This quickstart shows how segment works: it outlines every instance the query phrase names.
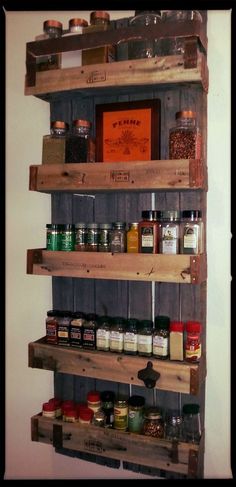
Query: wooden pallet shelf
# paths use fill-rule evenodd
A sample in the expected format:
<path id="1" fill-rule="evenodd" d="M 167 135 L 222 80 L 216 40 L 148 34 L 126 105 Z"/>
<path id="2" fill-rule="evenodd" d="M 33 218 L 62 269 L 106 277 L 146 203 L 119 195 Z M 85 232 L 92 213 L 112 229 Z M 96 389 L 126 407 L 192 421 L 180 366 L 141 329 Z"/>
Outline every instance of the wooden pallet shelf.
<path id="1" fill-rule="evenodd" d="M 206 261 L 206 255 L 176 255 L 154 254 L 108 253 L 104 252 L 50 251 L 43 249 L 29 249 L 27 252 L 27 273 L 36 275 L 53 276 L 73 277 L 95 279 L 127 280 L 142 281 L 151 281 L 187 284 L 199 284 L 205 281 L 207 276 Z"/>
<path id="2" fill-rule="evenodd" d="M 146 436 L 99 427 L 91 425 L 85 425 L 78 423 L 68 423 L 58 419 L 53 420 L 45 417 L 40 414 L 36 414 L 31 419 L 31 439 L 38 442 L 50 444 L 56 448 L 65 448 L 77 451 L 88 452 L 109 458 L 131 462 L 146 466 L 159 468 L 168 471 L 185 475 L 189 478 L 196 478 L 198 469 L 198 459 L 200 452 L 203 447 L 203 440 L 199 444 L 194 444 L 182 442 L 173 442 L 163 439 L 159 439 Z"/>
<path id="3" fill-rule="evenodd" d="M 181 159 L 179 160 L 165 160 L 105 163 L 100 162 L 94 163 L 60 164 L 51 164 L 31 165 L 29 177 L 29 189 L 35 191 L 47 192 L 56 191 L 77 192 L 98 191 L 129 191 L 182 190 L 206 189 L 207 185 L 207 179 L 206 166 L 203 160 L 187 159 Z"/>

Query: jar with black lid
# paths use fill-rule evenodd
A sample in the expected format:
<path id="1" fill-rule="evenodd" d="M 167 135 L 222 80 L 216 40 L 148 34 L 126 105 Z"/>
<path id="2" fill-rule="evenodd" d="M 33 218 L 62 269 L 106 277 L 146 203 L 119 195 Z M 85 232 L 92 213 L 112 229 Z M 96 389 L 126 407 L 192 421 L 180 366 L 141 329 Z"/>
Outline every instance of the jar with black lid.
<path id="1" fill-rule="evenodd" d="M 204 252 L 204 241 L 203 236 L 204 227 L 202 219 L 202 214 L 201 210 L 185 210 L 181 213 L 180 236 L 180 254 L 200 254 Z"/>
<path id="2" fill-rule="evenodd" d="M 58 312 L 57 316 L 58 324 L 58 345 L 69 346 L 70 346 L 70 325 L 72 317 L 72 312 L 70 311 L 65 310 L 64 312 L 63 310 Z"/>
<path id="3" fill-rule="evenodd" d="M 138 354 L 144 356 L 151 356 L 152 354 L 152 346 L 153 326 L 153 321 L 151 320 L 140 320 L 139 326 L 138 329 Z"/>
<path id="4" fill-rule="evenodd" d="M 96 343 L 96 349 L 102 351 L 109 351 L 110 343 L 110 334 L 111 322 L 111 318 L 107 316 L 99 316 L 97 322 Z"/>
<path id="5" fill-rule="evenodd" d="M 112 391 L 106 390 L 108 391 L 105 391 L 101 392 L 101 408 L 105 414 L 105 427 L 109 428 L 113 428 L 114 424 L 114 409 L 115 393 Z"/>
<path id="6" fill-rule="evenodd" d="M 64 251 L 74 251 L 75 249 L 75 225 L 73 224 L 61 224 L 61 250 Z"/>
<path id="7" fill-rule="evenodd" d="M 87 230 L 86 223 L 83 222 L 79 223 L 79 222 L 75 224 L 75 250 L 78 251 L 85 251 L 86 249 L 86 236 Z"/>
<path id="8" fill-rule="evenodd" d="M 155 317 L 155 327 L 153 331 L 153 345 L 152 350 L 153 356 L 159 359 L 167 359 L 169 356 L 169 334 L 170 318 L 167 316 L 162 316 L 160 315 Z"/>
<path id="9" fill-rule="evenodd" d="M 143 425 L 145 398 L 142 396 L 138 395 L 134 395 L 129 398 L 128 403 L 128 431 L 135 433 L 141 433 Z"/>
<path id="10" fill-rule="evenodd" d="M 80 311 L 77 311 L 72 313 L 70 328 L 70 345 L 73 347 L 82 348 L 83 344 L 83 329 L 85 321 L 85 313 L 84 313 Z"/>
<path id="11" fill-rule="evenodd" d="M 52 309 L 54 310 L 49 310 L 47 311 L 46 324 L 46 342 L 52 344 L 57 344 L 58 340 L 57 332 L 58 330 L 58 314 L 60 314 L 60 310 Z"/>
<path id="12" fill-rule="evenodd" d="M 87 229 L 86 234 L 86 251 L 89 252 L 97 252 L 98 250 L 98 243 L 99 227 L 97 223 L 92 223 L 94 222 L 90 223 L 87 223 L 86 225 Z"/>
<path id="13" fill-rule="evenodd" d="M 124 333 L 124 353 L 127 354 L 132 355 L 136 355 L 138 350 L 138 328 L 139 320 L 138 320 L 134 318 L 128 318 L 126 322 L 126 327 Z"/>
<path id="14" fill-rule="evenodd" d="M 174 210 L 166 210 L 161 212 L 161 215 L 159 227 L 159 253 L 166 254 L 179 254 L 179 245 L 180 231 L 179 233 L 180 225 L 180 211 Z"/>
<path id="15" fill-rule="evenodd" d="M 130 19 L 129 26 L 135 26 L 137 25 L 144 26 L 146 32 L 141 39 L 133 39 L 128 42 L 128 59 L 153 58 L 158 54 L 158 39 L 150 39 L 148 34 L 149 26 L 157 25 L 161 23 L 161 10 L 136 10 L 134 17 Z"/>
<path id="16" fill-rule="evenodd" d="M 109 347 L 111 352 L 116 352 L 121 353 L 123 352 L 124 342 L 124 333 L 126 324 L 126 320 L 122 317 L 113 317 L 111 321 L 110 336 L 110 340 Z"/>
<path id="17" fill-rule="evenodd" d="M 83 333 L 83 348 L 93 350 L 97 349 L 96 348 L 96 337 L 97 323 L 98 315 L 94 313 L 89 313 L 85 315 L 85 319 Z"/>
<path id="18" fill-rule="evenodd" d="M 91 123 L 89 120 L 81 119 L 74 119 L 72 125 L 72 131 L 67 135 L 66 144 L 65 163 L 79 163 L 94 162 L 94 142 L 91 136 Z"/>
<path id="19" fill-rule="evenodd" d="M 57 224 L 46 224 L 46 248 L 47 250 L 56 251 L 61 250 L 61 225 Z"/>
<path id="20" fill-rule="evenodd" d="M 159 239 L 159 223 L 161 215 L 161 212 L 156 210 L 143 210 L 142 213 L 142 221 L 140 221 L 138 226 L 139 230 L 139 252 L 144 253 L 158 253 Z"/>
<path id="21" fill-rule="evenodd" d="M 110 223 L 99 223 L 98 243 L 98 251 L 101 252 L 110 252 L 111 248 L 110 236 L 112 228 L 112 224 Z"/>

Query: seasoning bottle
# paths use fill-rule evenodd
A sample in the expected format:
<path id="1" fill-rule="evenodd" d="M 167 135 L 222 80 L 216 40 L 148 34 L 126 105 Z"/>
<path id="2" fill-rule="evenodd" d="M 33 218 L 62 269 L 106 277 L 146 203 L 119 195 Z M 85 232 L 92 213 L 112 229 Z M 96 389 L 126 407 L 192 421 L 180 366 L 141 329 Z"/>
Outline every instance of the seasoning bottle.
<path id="1" fill-rule="evenodd" d="M 55 224 L 46 224 L 46 248 L 47 250 L 56 251 L 61 250 L 61 225 Z"/>
<path id="2" fill-rule="evenodd" d="M 83 348 L 93 350 L 97 349 L 96 348 L 96 340 L 97 320 L 97 314 L 93 313 L 88 313 L 85 317 L 84 327 L 83 332 Z"/>
<path id="3" fill-rule="evenodd" d="M 124 333 L 124 353 L 127 354 L 132 355 L 136 355 L 138 350 L 138 320 L 134 318 L 129 318 L 126 323 L 126 327 Z"/>
<path id="4" fill-rule="evenodd" d="M 61 418 L 62 414 L 61 405 L 62 405 L 62 401 L 60 399 L 53 397 L 54 398 L 50 398 L 48 402 L 51 403 L 53 403 L 55 407 L 55 417 L 57 418 Z"/>
<path id="5" fill-rule="evenodd" d="M 197 125 L 196 118 L 196 112 L 189 110 L 184 110 L 177 112 L 175 116 L 176 120 L 176 125 L 170 129 L 169 134 L 169 159 L 201 159 L 201 146 L 202 142 L 201 137 L 201 133 Z"/>
<path id="6" fill-rule="evenodd" d="M 201 427 L 200 410 L 200 406 L 197 404 L 184 404 L 183 407 L 183 433 L 184 441 L 197 444 L 200 442 L 201 434 Z"/>
<path id="7" fill-rule="evenodd" d="M 54 403 L 52 402 L 44 402 L 42 406 L 42 416 L 53 419 L 57 418 L 56 417 L 56 408 Z"/>
<path id="8" fill-rule="evenodd" d="M 111 251 L 112 252 L 114 253 L 119 252 L 126 252 L 126 223 L 124 222 L 113 222 L 112 224 L 112 228 L 110 232 L 111 246 L 110 245 Z"/>
<path id="9" fill-rule="evenodd" d="M 110 330 L 111 326 L 110 323 L 111 319 L 107 316 L 100 316 L 97 321 L 98 323 L 97 331 L 96 336 L 96 349 L 102 351 L 109 351 L 110 343 Z"/>
<path id="10" fill-rule="evenodd" d="M 129 224 L 129 229 L 127 232 L 127 253 L 138 253 L 139 249 L 139 241 L 138 226 L 138 222 L 133 222 Z"/>
<path id="11" fill-rule="evenodd" d="M 75 250 L 78 251 L 85 251 L 86 249 L 86 235 L 87 231 L 86 224 L 82 222 L 80 223 L 76 223 L 75 226 Z"/>
<path id="12" fill-rule="evenodd" d="M 61 227 L 61 250 L 64 251 L 74 251 L 75 249 L 75 225 L 73 224 L 62 224 Z"/>
<path id="13" fill-rule="evenodd" d="M 143 425 L 145 398 L 142 396 L 138 395 L 134 395 L 129 398 L 128 403 L 128 431 L 135 433 L 141 433 Z"/>
<path id="14" fill-rule="evenodd" d="M 169 346 L 170 354 L 170 360 L 174 360 L 183 361 L 184 357 L 184 323 L 181 321 L 171 321 L 170 324 Z"/>
<path id="15" fill-rule="evenodd" d="M 179 254 L 179 237 L 180 231 L 179 233 L 180 219 L 180 212 L 176 210 L 167 210 L 161 212 L 161 215 L 159 229 L 159 253 L 166 254 Z"/>
<path id="16" fill-rule="evenodd" d="M 185 360 L 189 362 L 199 362 L 199 361 L 201 357 L 201 323 L 197 321 L 187 321 L 186 324 L 186 331 L 185 352 Z"/>
<path id="17" fill-rule="evenodd" d="M 57 315 L 58 325 L 58 333 L 57 331 L 58 337 L 58 345 L 69 346 L 70 346 L 70 326 L 72 315 L 71 311 L 59 311 Z"/>
<path id="18" fill-rule="evenodd" d="M 163 438 L 164 436 L 164 424 L 163 420 L 162 415 L 159 409 L 154 407 L 150 407 L 145 411 L 143 424 L 142 433 L 147 436 L 151 436 L 157 438 Z"/>
<path id="19" fill-rule="evenodd" d="M 105 415 L 105 427 L 112 428 L 114 424 L 114 405 L 115 395 L 113 391 L 106 390 L 108 391 L 102 391 L 101 394 L 101 408 L 103 411 Z"/>
<path id="20" fill-rule="evenodd" d="M 152 354 L 152 342 L 153 328 L 153 324 L 152 320 L 140 320 L 140 323 L 138 329 L 138 354 L 144 356 L 151 356 Z"/>
<path id="21" fill-rule="evenodd" d="M 76 408 L 66 408 L 64 416 L 64 420 L 65 422 L 69 422 L 73 423 L 78 421 L 78 418 Z"/>
<path id="22" fill-rule="evenodd" d="M 94 426 L 105 427 L 106 419 L 104 412 L 100 409 L 99 411 L 95 412 L 92 419 L 92 423 Z"/>
<path id="23" fill-rule="evenodd" d="M 77 408 L 76 407 L 74 400 L 63 400 L 61 406 L 62 416 L 62 420 L 65 421 L 67 411 L 73 409 Z"/>
<path id="24" fill-rule="evenodd" d="M 182 441 L 183 439 L 183 416 L 177 411 L 173 411 L 171 412 L 169 411 L 166 417 L 165 430 L 165 437 L 166 439 L 171 441 L 173 440 L 178 441 Z"/>
<path id="25" fill-rule="evenodd" d="M 159 241 L 159 223 L 161 212 L 154 210 L 146 210 L 142 212 L 142 221 L 140 221 L 138 226 L 139 236 L 139 252 L 144 253 L 158 253 Z"/>
<path id="26" fill-rule="evenodd" d="M 58 317 L 58 310 L 49 310 L 47 311 L 46 324 L 46 342 L 52 344 L 57 344 L 58 340 L 57 334 L 58 324 L 57 315 Z"/>
<path id="27" fill-rule="evenodd" d="M 110 340 L 109 347 L 111 352 L 116 352 L 121 353 L 123 352 L 124 342 L 124 333 L 126 321 L 124 318 L 120 317 L 113 317 L 112 319 L 110 331 Z"/>
<path id="28" fill-rule="evenodd" d="M 112 224 L 110 223 L 100 223 L 99 225 L 98 244 L 98 251 L 101 252 L 110 252 L 111 248 L 110 241 L 110 233 L 112 228 Z"/>
<path id="29" fill-rule="evenodd" d="M 82 311 L 77 311 L 72 313 L 70 327 L 70 345 L 73 347 L 82 348 L 83 344 L 83 329 L 85 321 L 85 315 Z"/>
<path id="30" fill-rule="evenodd" d="M 149 26 L 157 25 L 161 23 L 161 10 L 136 10 L 134 17 L 130 19 L 130 26 L 134 26 L 139 25 L 145 27 L 146 34 L 144 34 L 142 38 L 130 40 L 128 43 L 128 59 L 152 58 L 157 55 L 158 43 L 158 39 L 150 39 L 148 34 Z"/>
<path id="31" fill-rule="evenodd" d="M 128 402 L 126 398 L 121 397 L 117 397 L 114 404 L 114 429 L 120 430 L 122 431 L 126 431 L 128 427 Z"/>
<path id="32" fill-rule="evenodd" d="M 105 46 L 90 48 L 92 49 L 82 49 L 82 65 L 86 65 L 111 62 L 115 61 L 115 47 L 112 45 L 103 45 Z M 102 11 L 93 11 L 90 15 L 90 26 L 84 27 L 83 32 L 84 34 L 108 30 L 111 28 L 110 20 L 110 16 L 108 12 Z"/>
<path id="33" fill-rule="evenodd" d="M 94 162 L 95 149 L 94 140 L 91 136 L 91 122 L 87 120 L 79 119 L 75 119 L 72 124 L 72 131 L 67 136 L 66 140 L 65 163 L 79 163 Z"/>
<path id="34" fill-rule="evenodd" d="M 85 408 L 81 408 L 79 414 L 79 423 L 84 424 L 89 424 L 93 421 L 92 420 L 94 413 L 91 409 L 87 407 L 88 408 L 83 407 Z"/>
<path id="35" fill-rule="evenodd" d="M 87 404 L 88 408 L 93 409 L 91 410 L 95 413 L 101 409 L 101 402 L 100 393 L 97 391 L 89 391 L 87 394 Z"/>
<path id="36" fill-rule="evenodd" d="M 81 66 L 82 64 L 82 50 L 76 50 L 72 51 L 62 52 L 61 57 L 61 68 L 67 68 Z M 78 18 L 73 18 L 69 20 L 69 32 L 63 34 L 63 38 L 77 34 L 82 34 L 83 32 L 83 27 L 84 27 L 88 26 L 88 22 L 84 19 Z"/>
<path id="37" fill-rule="evenodd" d="M 51 55 L 39 56 L 36 59 L 36 71 L 43 71 L 53 69 L 60 69 L 61 55 L 59 54 L 49 54 Z M 36 36 L 35 40 L 41 40 L 61 37 L 62 33 L 62 27 L 63 27 L 62 23 L 56 20 L 46 20 L 43 24 L 43 28 L 44 34 L 42 35 Z"/>
<path id="38" fill-rule="evenodd" d="M 160 315 L 155 317 L 155 327 L 153 331 L 153 343 L 152 350 L 153 356 L 159 359 L 167 359 L 169 356 L 169 332 L 170 318 L 167 316 L 162 316 Z"/>
<path id="39" fill-rule="evenodd" d="M 50 135 L 43 136 L 42 151 L 42 164 L 63 164 L 65 161 L 66 139 L 67 134 L 69 129 L 69 125 L 64 121 L 59 120 L 51 121 L 50 128 Z"/>
<path id="40" fill-rule="evenodd" d="M 96 223 L 87 223 L 86 239 L 86 243 L 85 247 L 87 252 L 97 252 L 98 250 L 98 237 L 99 233 L 98 224 Z"/>
<path id="41" fill-rule="evenodd" d="M 204 249 L 204 245 L 203 234 L 204 228 L 202 218 L 202 212 L 199 210 L 184 210 L 181 215 L 180 232 L 180 254 L 199 254 L 203 253 Z"/>
<path id="42" fill-rule="evenodd" d="M 174 36 L 175 31 L 174 28 L 176 24 L 183 23 L 187 24 L 197 20 L 202 22 L 202 17 L 199 11 L 195 10 L 169 10 L 162 13 L 162 21 L 166 26 L 166 27 L 170 26 L 173 31 L 173 36 L 160 39 L 159 44 L 159 56 L 178 55 L 183 55 L 185 51 L 185 37 Z"/>

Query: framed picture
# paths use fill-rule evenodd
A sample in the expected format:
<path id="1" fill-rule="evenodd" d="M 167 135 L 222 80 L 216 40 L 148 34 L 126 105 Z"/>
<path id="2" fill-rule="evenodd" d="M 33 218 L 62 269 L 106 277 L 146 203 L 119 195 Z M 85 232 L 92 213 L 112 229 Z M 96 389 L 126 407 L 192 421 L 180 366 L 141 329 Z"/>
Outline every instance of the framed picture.
<path id="1" fill-rule="evenodd" d="M 161 105 L 159 99 L 151 99 L 149 100 L 135 101 L 105 104 L 100 104 L 96 105 L 96 162 L 114 162 L 155 160 L 160 158 L 160 109 Z"/>

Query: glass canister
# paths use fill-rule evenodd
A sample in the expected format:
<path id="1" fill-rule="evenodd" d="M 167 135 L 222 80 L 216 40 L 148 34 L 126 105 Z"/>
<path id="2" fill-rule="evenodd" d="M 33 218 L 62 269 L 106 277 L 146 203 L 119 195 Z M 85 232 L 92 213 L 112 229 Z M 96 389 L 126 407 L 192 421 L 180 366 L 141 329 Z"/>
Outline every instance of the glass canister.
<path id="1" fill-rule="evenodd" d="M 59 69 L 61 62 L 61 53 L 57 54 L 54 54 L 38 56 L 36 59 L 36 71 L 45 71 L 53 69 Z M 61 37 L 62 33 L 62 29 L 63 27 L 62 23 L 56 20 L 46 20 L 43 24 L 43 28 L 44 34 L 42 35 L 36 36 L 35 40 L 41 40 Z"/>
<path id="2" fill-rule="evenodd" d="M 101 252 L 110 252 L 111 250 L 110 233 L 112 229 L 112 224 L 110 223 L 100 223 L 99 226 L 98 245 L 98 251 Z"/>
<path id="3" fill-rule="evenodd" d="M 110 343 L 110 338 L 111 318 L 107 316 L 99 316 L 97 322 L 98 324 L 96 336 L 96 349 L 102 351 L 109 351 Z"/>
<path id="4" fill-rule="evenodd" d="M 183 439 L 183 417 L 179 412 L 174 410 L 172 411 L 169 410 L 166 415 L 165 426 L 165 438 L 168 440 L 182 441 Z"/>
<path id="5" fill-rule="evenodd" d="M 79 223 L 79 222 L 75 224 L 75 250 L 78 251 L 85 251 L 86 249 L 86 236 L 87 230 L 86 223 L 83 222 Z"/>
<path id="6" fill-rule="evenodd" d="M 112 45 L 104 45 L 104 46 L 87 49 L 82 49 L 82 65 L 86 65 L 111 62 L 115 61 L 115 47 Z M 84 34 L 108 30 L 111 28 L 110 20 L 110 16 L 108 12 L 102 11 L 93 11 L 90 15 L 90 25 L 84 27 L 83 32 Z"/>
<path id="7" fill-rule="evenodd" d="M 162 13 L 162 21 L 165 23 L 166 27 L 170 26 L 174 26 L 180 23 L 187 23 L 191 22 L 195 20 L 202 22 L 202 17 L 199 11 L 195 10 L 169 10 Z M 185 37 L 173 36 L 160 39 L 159 48 L 160 54 L 161 56 L 176 55 L 184 54 L 185 48 Z"/>
<path id="8" fill-rule="evenodd" d="M 82 50 L 73 50 L 75 51 L 70 51 L 62 52 L 61 57 L 61 68 L 67 68 L 81 66 L 82 64 Z M 63 33 L 63 38 L 77 34 L 82 34 L 83 32 L 83 28 L 87 26 L 88 26 L 88 22 L 84 19 L 78 18 L 73 18 L 69 20 L 69 31 L 64 34 Z"/>
<path id="9" fill-rule="evenodd" d="M 199 362 L 201 355 L 201 323 L 198 321 L 187 321 L 185 325 L 186 332 L 185 349 L 185 360 L 189 362 Z"/>
<path id="10" fill-rule="evenodd" d="M 120 253 L 126 252 L 126 224 L 127 223 L 118 221 L 112 223 L 112 228 L 110 232 L 110 244 L 111 252 L 115 253 L 116 252 L 122 252 Z"/>
<path id="11" fill-rule="evenodd" d="M 113 317 L 111 321 L 110 336 L 110 340 L 109 347 L 111 352 L 116 352 L 121 353 L 123 352 L 124 344 L 124 333 L 125 329 L 126 321 L 123 317 Z"/>
<path id="12" fill-rule="evenodd" d="M 200 159 L 202 150 L 201 149 L 202 139 L 200 130 L 197 124 L 196 116 L 196 112 L 189 110 L 183 110 L 176 113 L 176 125 L 170 129 L 169 134 L 169 159 Z"/>
<path id="13" fill-rule="evenodd" d="M 69 124 L 64 121 L 59 120 L 51 121 L 50 128 L 50 135 L 43 135 L 42 152 L 42 164 L 65 164 L 66 137 L 69 131 Z"/>
<path id="14" fill-rule="evenodd" d="M 129 398 L 128 403 L 128 431 L 135 433 L 141 433 L 143 425 L 144 413 L 145 398 L 142 396 L 138 395 L 134 395 Z"/>
<path id="15" fill-rule="evenodd" d="M 152 354 L 152 349 L 153 329 L 153 324 L 152 320 L 140 320 L 140 322 L 138 328 L 138 354 L 144 356 L 151 356 Z"/>
<path id="16" fill-rule="evenodd" d="M 157 55 L 158 44 L 159 40 L 157 39 L 150 39 L 148 34 L 149 26 L 158 25 L 161 21 L 161 12 L 158 10 L 136 10 L 135 15 L 130 21 L 130 26 L 134 26 L 139 25 L 145 27 L 146 34 L 140 39 L 140 38 L 133 39 L 128 42 L 128 59 L 152 58 Z"/>
<path id="17" fill-rule="evenodd" d="M 183 435 L 184 441 L 197 444 L 200 442 L 201 434 L 201 427 L 200 410 L 200 406 L 197 404 L 185 404 L 183 407 Z"/>
<path id="18" fill-rule="evenodd" d="M 126 327 L 124 333 L 124 353 L 127 354 L 132 355 L 136 355 L 138 350 L 138 325 L 139 321 L 137 319 L 133 318 L 129 318 L 126 323 Z"/>
<path id="19" fill-rule="evenodd" d="M 139 237 L 138 226 L 138 222 L 131 222 L 133 223 L 129 223 L 129 228 L 127 232 L 127 253 L 138 253 L 139 249 Z"/>
<path id="20" fill-rule="evenodd" d="M 86 243 L 86 251 L 89 252 L 97 252 L 98 250 L 98 243 L 99 227 L 97 223 L 87 223 Z"/>
<path id="21" fill-rule="evenodd" d="M 158 253 L 159 243 L 159 223 L 161 215 L 161 211 L 151 210 L 143 210 L 142 213 L 142 221 L 140 221 L 138 226 L 139 230 L 139 252 L 144 253 Z"/>
<path id="22" fill-rule="evenodd" d="M 179 253 L 180 219 L 180 212 L 176 210 L 167 210 L 161 212 L 161 215 L 159 227 L 159 253 L 166 254 L 177 254 Z"/>
<path id="23" fill-rule="evenodd" d="M 204 237 L 203 233 L 204 231 L 204 227 L 202 219 L 202 214 L 201 210 L 185 210 L 181 212 L 180 235 L 180 254 L 200 254 L 204 252 Z"/>
<path id="24" fill-rule="evenodd" d="M 66 142 L 65 163 L 79 163 L 94 162 L 93 145 L 93 141 L 91 135 L 91 123 L 89 120 L 75 119 L 72 124 L 72 131 L 67 135 Z"/>
<path id="25" fill-rule="evenodd" d="M 164 423 L 161 412 L 158 408 L 152 407 L 154 408 L 149 408 L 145 411 L 144 416 L 143 426 L 142 430 L 143 434 L 147 436 L 151 436 L 157 438 L 163 438 L 164 436 Z"/>
<path id="26" fill-rule="evenodd" d="M 159 359 L 165 359 L 169 358 L 169 332 L 170 318 L 167 316 L 162 316 L 160 315 L 155 317 L 155 327 L 153 331 L 153 343 L 152 350 L 153 356 Z"/>

